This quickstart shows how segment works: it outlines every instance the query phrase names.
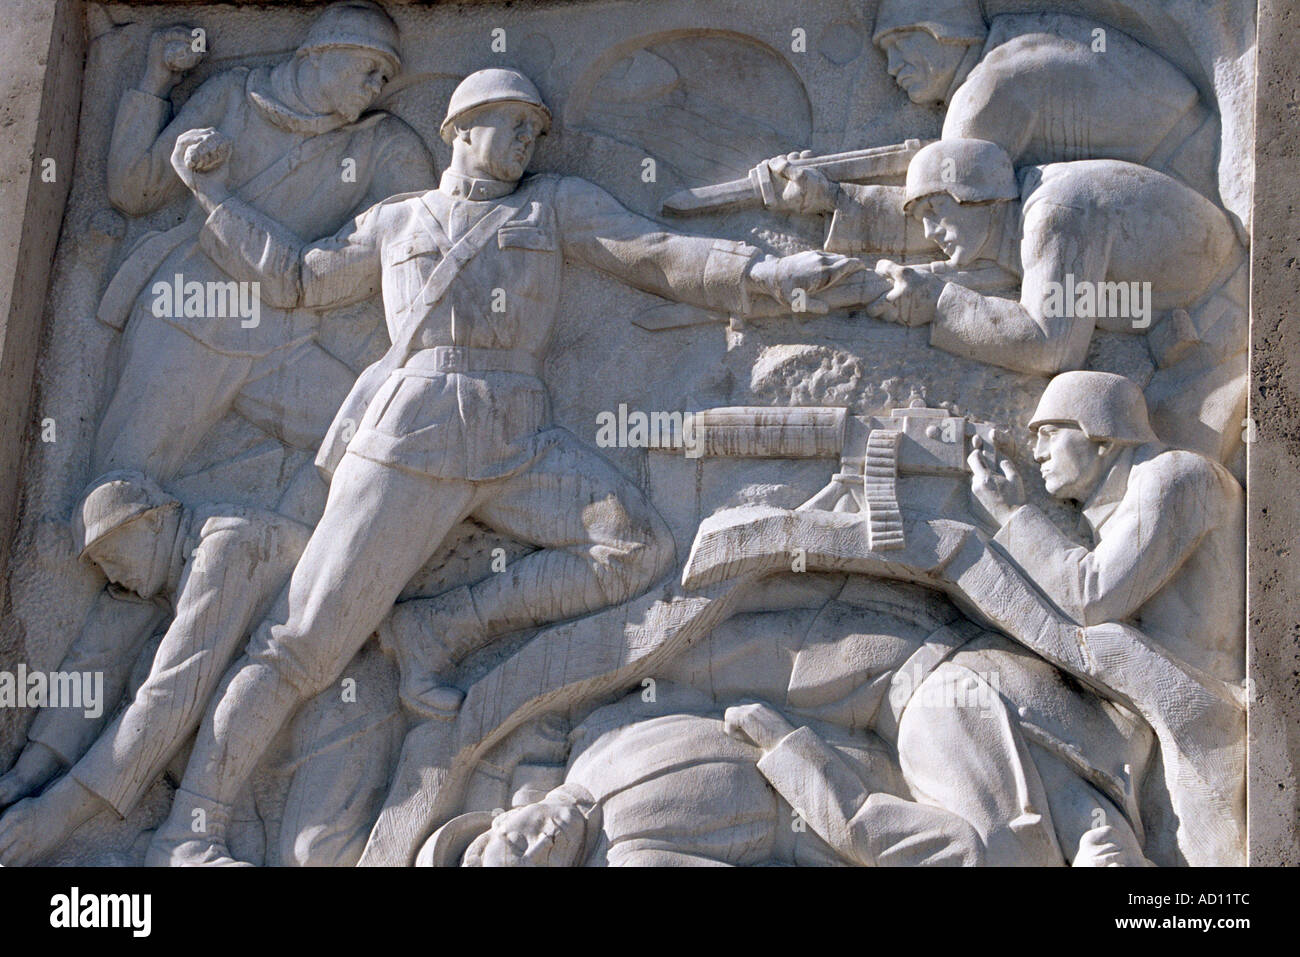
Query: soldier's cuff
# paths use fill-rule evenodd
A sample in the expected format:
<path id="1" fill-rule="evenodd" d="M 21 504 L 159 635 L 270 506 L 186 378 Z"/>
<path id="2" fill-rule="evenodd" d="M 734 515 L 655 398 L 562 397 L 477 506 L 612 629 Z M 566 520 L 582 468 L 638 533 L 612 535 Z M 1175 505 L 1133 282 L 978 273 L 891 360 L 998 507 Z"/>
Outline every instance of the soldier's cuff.
<path id="1" fill-rule="evenodd" d="M 722 311 L 738 310 L 742 314 L 748 313 L 750 307 L 749 296 L 749 273 L 754 263 L 762 257 L 761 251 L 750 245 L 735 241 L 717 240 L 710 249 L 704 266 L 704 286 L 711 303 Z M 740 302 L 734 302 L 737 294 Z"/>
<path id="2" fill-rule="evenodd" d="M 142 90 L 131 88 L 124 92 L 118 106 L 117 124 L 122 126 L 124 122 L 133 127 L 151 124 L 151 130 L 158 129 L 171 111 L 170 101 Z"/>
<path id="3" fill-rule="evenodd" d="M 211 211 L 200 230 L 198 244 L 200 249 L 227 274 L 234 278 L 261 283 L 263 300 L 280 308 L 293 308 L 301 299 L 301 272 L 299 266 L 299 247 L 294 237 L 281 226 L 232 194 Z"/>
<path id="4" fill-rule="evenodd" d="M 1060 532 L 1047 516 L 1031 504 L 1018 507 L 992 538 L 1002 551 L 1019 564 L 1024 564 L 1041 552 L 1042 544 L 1056 540 L 1060 536 Z"/>
<path id="5" fill-rule="evenodd" d="M 832 214 L 825 245 L 827 251 L 845 254 L 868 252 L 890 255 L 900 255 L 907 250 L 907 221 L 902 209 L 902 190 L 896 187 L 868 186 L 857 184 L 840 184 L 835 210 Z"/>
<path id="6" fill-rule="evenodd" d="M 972 340 L 978 341 L 979 337 L 971 327 L 979 324 L 971 320 L 982 315 L 984 296 L 955 282 L 947 282 L 937 300 L 934 315 L 931 322 L 930 343 L 933 347 L 959 355 L 968 355 Z"/>

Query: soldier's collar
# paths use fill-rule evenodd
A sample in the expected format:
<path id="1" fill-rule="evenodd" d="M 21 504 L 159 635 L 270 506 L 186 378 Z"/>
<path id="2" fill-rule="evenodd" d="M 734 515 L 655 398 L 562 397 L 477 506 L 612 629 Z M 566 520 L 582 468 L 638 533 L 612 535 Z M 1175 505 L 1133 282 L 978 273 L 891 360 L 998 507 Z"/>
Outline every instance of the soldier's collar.
<path id="1" fill-rule="evenodd" d="M 1082 513 L 1085 520 L 1094 537 L 1099 537 L 1101 529 L 1117 509 L 1126 493 L 1134 456 L 1134 447 L 1125 447 L 1116 459 L 1114 464 L 1084 505 Z"/>
<path id="2" fill-rule="evenodd" d="M 996 255 L 997 262 L 1019 279 L 1023 278 L 1024 270 L 1021 249 L 1023 229 L 1022 203 L 1019 199 L 1010 201 L 1005 204 L 1005 216 L 1002 224 L 999 248 Z"/>
<path id="3" fill-rule="evenodd" d="M 262 67 L 250 71 L 246 85 L 248 99 L 267 121 L 275 126 L 292 132 L 318 135 L 348 125 L 346 119 L 335 114 L 321 114 L 310 111 L 298 93 L 292 61 L 285 61 L 274 68 Z"/>
<path id="4" fill-rule="evenodd" d="M 498 199 L 515 191 L 518 186 L 518 182 L 509 182 L 492 179 L 469 177 L 448 169 L 441 176 L 440 191 L 452 198 L 479 201 Z"/>

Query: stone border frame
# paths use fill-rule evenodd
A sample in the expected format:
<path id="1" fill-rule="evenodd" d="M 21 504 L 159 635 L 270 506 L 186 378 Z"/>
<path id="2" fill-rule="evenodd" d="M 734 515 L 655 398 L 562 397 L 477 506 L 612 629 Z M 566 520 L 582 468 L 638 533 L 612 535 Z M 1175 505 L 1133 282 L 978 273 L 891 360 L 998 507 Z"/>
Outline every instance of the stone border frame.
<path id="1" fill-rule="evenodd" d="M 1286 38 L 1300 33 L 1300 9 L 1287 0 L 1259 0 L 1258 21 L 1255 181 L 1251 275 L 1251 374 L 1248 464 L 1248 607 L 1247 671 L 1253 685 L 1248 724 L 1248 851 L 1251 865 L 1300 865 L 1300 795 L 1297 791 L 1297 767 L 1300 763 L 1300 623 L 1293 609 L 1300 605 L 1300 556 L 1292 556 L 1300 530 L 1300 498 L 1293 483 L 1300 474 L 1300 353 L 1288 351 L 1291 311 L 1300 300 L 1300 63 Z M 8 0 L 9 26 L 0 37 L 0 118 L 8 122 L 0 149 L 0 530 L 0 662 L 20 660 L 22 639 L 13 627 L 8 586 L 8 555 L 22 509 L 21 479 L 26 451 L 40 433 L 31 403 L 54 255 L 71 182 L 86 44 L 83 0 Z M 22 716 L 17 711 L 0 713 L 0 742 L 12 736 Z M 61 172 L 53 184 L 41 181 L 41 160 L 52 156 Z"/>

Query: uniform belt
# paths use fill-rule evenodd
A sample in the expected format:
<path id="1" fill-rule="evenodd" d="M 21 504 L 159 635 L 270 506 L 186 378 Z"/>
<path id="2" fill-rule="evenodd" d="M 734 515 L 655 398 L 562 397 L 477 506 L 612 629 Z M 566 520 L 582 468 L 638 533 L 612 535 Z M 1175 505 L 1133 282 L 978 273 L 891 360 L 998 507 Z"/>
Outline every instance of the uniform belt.
<path id="1" fill-rule="evenodd" d="M 521 349 L 500 349 L 454 346 L 439 346 L 418 351 L 409 358 L 399 373 L 421 374 L 491 372 L 510 372 L 538 377 L 540 370 L 540 362 L 533 354 Z"/>

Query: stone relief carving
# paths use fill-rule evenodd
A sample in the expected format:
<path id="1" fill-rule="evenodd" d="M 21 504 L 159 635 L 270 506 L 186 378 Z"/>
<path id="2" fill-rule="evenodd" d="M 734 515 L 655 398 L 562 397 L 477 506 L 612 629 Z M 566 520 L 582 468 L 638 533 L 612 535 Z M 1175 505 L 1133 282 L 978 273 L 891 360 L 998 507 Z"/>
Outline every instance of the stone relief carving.
<path id="1" fill-rule="evenodd" d="M 1242 93 L 1191 69 L 1241 31 L 1156 45 L 1151 10 L 1013 13 L 969 0 L 880 0 L 823 33 L 812 66 L 780 48 L 792 34 L 682 23 L 657 11 L 583 55 L 562 49 L 564 16 L 540 15 L 517 56 L 467 61 L 447 95 L 414 103 L 447 66 L 410 50 L 437 15 L 340 0 L 305 22 L 296 50 L 250 64 L 206 63 L 188 28 L 159 19 L 100 41 L 134 43 L 146 68 L 124 84 L 107 140 L 107 201 L 131 221 L 102 281 L 71 251 L 92 289 L 105 386 L 66 400 L 93 417 L 44 524 L 28 522 L 29 567 L 56 569 L 55 584 L 18 590 L 32 633 L 59 631 L 35 597 L 59 593 L 72 641 L 50 639 L 40 669 L 101 678 L 99 714 L 43 702 L 0 781 L 0 863 L 294 864 L 460 866 L 805 865 L 1218 865 L 1244 862 L 1245 672 L 1244 448 L 1248 193 L 1226 159 Z M 872 102 L 872 142 L 856 143 L 854 96 Z"/>

